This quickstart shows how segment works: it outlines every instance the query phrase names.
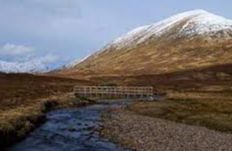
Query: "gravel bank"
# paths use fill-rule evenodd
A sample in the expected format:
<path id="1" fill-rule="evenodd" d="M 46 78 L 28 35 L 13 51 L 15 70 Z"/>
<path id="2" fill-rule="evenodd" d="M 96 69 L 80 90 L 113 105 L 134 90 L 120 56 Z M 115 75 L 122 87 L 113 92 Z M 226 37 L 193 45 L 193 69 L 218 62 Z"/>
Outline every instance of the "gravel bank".
<path id="1" fill-rule="evenodd" d="M 128 111 L 121 110 L 117 111 L 113 111 L 110 117 L 104 117 L 104 127 L 102 131 L 102 135 L 131 149 L 141 151 L 203 151 L 232 151 L 232 135 L 211 130 L 203 127 L 191 126 L 177 123 L 160 119 L 154 118 L 138 115 Z"/>

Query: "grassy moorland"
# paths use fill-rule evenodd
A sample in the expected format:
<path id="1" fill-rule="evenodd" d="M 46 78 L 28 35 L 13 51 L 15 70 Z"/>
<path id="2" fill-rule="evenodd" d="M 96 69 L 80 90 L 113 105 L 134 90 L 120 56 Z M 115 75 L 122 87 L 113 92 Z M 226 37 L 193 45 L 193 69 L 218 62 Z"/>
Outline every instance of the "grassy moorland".
<path id="1" fill-rule="evenodd" d="M 92 78 L 106 84 L 108 82 L 127 85 L 152 85 L 159 91 L 167 93 L 167 99 L 163 101 L 153 102 L 138 102 L 129 107 L 129 110 L 137 114 L 144 115 L 151 117 L 159 118 L 192 125 L 197 125 L 206 127 L 212 129 L 232 133 L 232 65 L 230 64 L 224 65 L 212 66 L 207 68 L 203 68 L 194 70 L 189 70 L 178 72 L 166 74 L 156 75 L 147 75 L 124 77 L 98 77 Z"/>
<path id="2" fill-rule="evenodd" d="M 57 107 L 61 106 L 64 107 L 66 106 L 81 105 L 81 103 L 76 102 L 72 95 L 67 93 L 71 92 L 74 85 L 88 84 L 89 82 L 81 80 L 76 80 L 63 78 L 59 78 L 44 76 L 38 76 L 26 74 L 5 74 L 1 73 L 0 76 L 0 148 L 8 145 L 22 138 L 29 132 L 45 120 L 45 113 L 55 106 Z"/>
<path id="3" fill-rule="evenodd" d="M 147 75 L 124 77 L 97 77 L 96 79 L 103 83 L 113 83 L 129 85 L 153 85 L 157 91 L 166 92 L 166 99 L 161 101 L 145 101 L 139 100 L 124 109 L 112 110 L 111 109 L 110 114 L 103 116 L 103 128 L 100 134 L 109 139 L 133 150 L 203 150 L 228 150 L 231 148 L 232 134 L 232 65 L 221 65 L 212 67 L 185 71 L 160 75 Z"/>
<path id="4" fill-rule="evenodd" d="M 0 74 L 0 97 L 1 109 L 6 109 L 16 106 L 23 105 L 32 103 L 33 104 L 35 99 L 45 97 L 56 94 L 55 95 L 63 93 L 72 91 L 73 86 L 77 84 L 85 84 L 89 82 L 82 80 L 76 80 L 64 78 L 60 78 L 44 76 L 38 76 L 27 74 Z"/>
<path id="5" fill-rule="evenodd" d="M 147 116 L 152 117 L 160 118 L 173 121 L 187 124 L 207 127 L 207 128 L 220 131 L 232 133 L 232 93 L 225 93 L 223 92 L 215 94 L 214 92 L 177 92 L 170 95 L 165 101 L 151 102 L 138 102 L 129 107 L 129 110 L 139 114 Z"/>

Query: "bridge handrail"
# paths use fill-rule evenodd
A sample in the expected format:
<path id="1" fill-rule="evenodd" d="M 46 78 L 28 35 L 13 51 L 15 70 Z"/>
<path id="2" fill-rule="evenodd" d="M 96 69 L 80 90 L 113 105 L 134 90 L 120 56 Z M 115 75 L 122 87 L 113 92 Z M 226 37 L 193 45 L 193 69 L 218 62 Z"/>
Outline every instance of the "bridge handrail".
<path id="1" fill-rule="evenodd" d="M 74 91 L 75 93 L 92 94 L 126 94 L 143 95 L 141 94 L 148 95 L 153 95 L 154 91 L 153 87 L 149 86 L 76 86 L 74 87 Z"/>

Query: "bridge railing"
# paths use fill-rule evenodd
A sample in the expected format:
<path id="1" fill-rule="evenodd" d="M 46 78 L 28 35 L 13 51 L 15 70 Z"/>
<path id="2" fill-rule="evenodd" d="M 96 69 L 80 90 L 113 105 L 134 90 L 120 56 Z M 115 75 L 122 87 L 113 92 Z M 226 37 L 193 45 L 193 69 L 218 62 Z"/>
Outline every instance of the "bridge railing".
<path id="1" fill-rule="evenodd" d="M 122 86 L 75 86 L 74 88 L 74 92 L 76 95 L 88 97 L 99 97 L 97 98 L 106 97 L 111 97 L 109 98 L 116 97 L 153 97 L 154 93 L 153 87 L 137 87 L 133 86 L 128 87 Z"/>

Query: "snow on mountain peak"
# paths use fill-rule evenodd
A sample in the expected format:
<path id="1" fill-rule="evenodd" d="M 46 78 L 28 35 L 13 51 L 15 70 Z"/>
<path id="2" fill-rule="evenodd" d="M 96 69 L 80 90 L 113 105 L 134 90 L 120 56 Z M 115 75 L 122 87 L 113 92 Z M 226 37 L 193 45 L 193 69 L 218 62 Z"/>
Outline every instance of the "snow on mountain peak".
<path id="1" fill-rule="evenodd" d="M 193 34 L 193 32 L 197 33 L 198 34 L 203 34 L 207 33 L 214 32 L 226 29 L 232 29 L 232 20 L 227 19 L 223 17 L 216 15 L 213 14 L 205 11 L 199 11 L 199 13 L 195 16 L 190 19 L 189 20 L 183 27 L 181 32 L 185 33 L 186 34 Z"/>
<path id="2" fill-rule="evenodd" d="M 48 69 L 48 67 L 43 64 L 44 63 L 32 62 L 23 62 L 21 63 L 17 62 L 13 62 L 1 61 L 0 59 L 0 70 L 1 72 L 10 73 L 29 73 L 42 72 L 46 72 Z"/>
<path id="3" fill-rule="evenodd" d="M 78 64 L 82 62 L 88 58 L 89 57 L 91 56 L 89 55 L 87 55 L 87 56 L 81 59 L 77 59 L 73 61 L 64 67 L 65 68 L 72 68 L 76 66 Z"/>
<path id="4" fill-rule="evenodd" d="M 60 57 L 53 55 L 49 54 L 41 57 L 36 57 L 28 60 L 20 61 L 5 61 L 0 59 L 0 72 L 13 73 L 34 73 L 41 72 L 39 73 L 46 72 L 47 72 L 53 68 L 53 63 L 55 63 L 59 58 Z"/>
<path id="5" fill-rule="evenodd" d="M 215 15 L 204 10 L 192 10 L 194 11 L 190 11 L 175 15 L 169 18 L 154 24 L 139 27 L 120 37 L 115 40 L 104 48 L 104 50 L 110 47 L 114 47 L 115 49 L 119 49 L 128 46 L 132 46 L 140 43 L 143 42 L 149 38 L 153 36 L 159 37 L 167 32 L 173 27 L 177 24 L 184 21 L 184 23 L 182 26 L 181 30 L 178 31 L 177 34 L 185 36 L 201 35 L 204 34 L 216 32 L 221 30 L 228 29 L 232 30 L 232 20 L 227 19 L 223 17 Z"/>

